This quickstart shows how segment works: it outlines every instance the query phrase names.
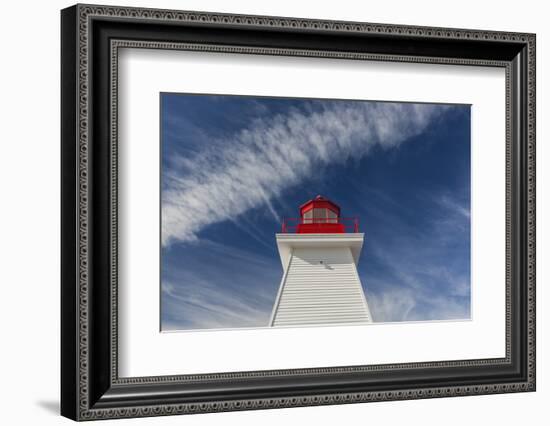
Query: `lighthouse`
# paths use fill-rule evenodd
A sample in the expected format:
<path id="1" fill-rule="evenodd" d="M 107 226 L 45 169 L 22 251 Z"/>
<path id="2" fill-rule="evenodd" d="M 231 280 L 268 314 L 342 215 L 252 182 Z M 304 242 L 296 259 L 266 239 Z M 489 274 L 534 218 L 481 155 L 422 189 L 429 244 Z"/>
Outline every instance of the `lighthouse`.
<path id="1" fill-rule="evenodd" d="M 292 326 L 362 324 L 373 322 L 357 270 L 357 265 L 363 244 L 364 234 L 359 232 L 359 223 L 357 218 L 341 218 L 339 205 L 324 197 L 318 196 L 299 207 L 300 218 L 284 219 L 281 233 L 276 233 L 276 241 L 283 269 L 283 274 L 270 320 L 270 327 Z"/>

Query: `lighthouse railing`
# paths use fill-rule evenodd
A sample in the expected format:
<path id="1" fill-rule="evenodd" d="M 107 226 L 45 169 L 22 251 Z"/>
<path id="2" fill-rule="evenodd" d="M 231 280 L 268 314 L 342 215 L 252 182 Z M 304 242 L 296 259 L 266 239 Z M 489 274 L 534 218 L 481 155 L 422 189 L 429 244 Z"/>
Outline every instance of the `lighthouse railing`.
<path id="1" fill-rule="evenodd" d="M 344 232 L 348 233 L 352 232 L 355 233 L 359 232 L 359 217 L 343 217 L 341 218 L 285 218 L 282 223 L 282 233 L 296 233 L 300 225 L 340 225 L 344 227 Z"/>

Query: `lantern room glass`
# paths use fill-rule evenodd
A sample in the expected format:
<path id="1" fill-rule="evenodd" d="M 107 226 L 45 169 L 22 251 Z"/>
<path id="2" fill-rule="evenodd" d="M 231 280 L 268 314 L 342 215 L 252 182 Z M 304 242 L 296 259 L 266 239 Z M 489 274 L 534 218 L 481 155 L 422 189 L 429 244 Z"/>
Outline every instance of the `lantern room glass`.
<path id="1" fill-rule="evenodd" d="M 313 223 L 313 210 L 308 210 L 310 211 L 305 212 L 303 216 L 303 223 Z"/>
<path id="2" fill-rule="evenodd" d="M 327 223 L 338 223 L 338 217 L 337 213 L 329 209 L 327 209 Z"/>
<path id="3" fill-rule="evenodd" d="M 338 223 L 338 214 L 329 208 L 324 207 L 322 208 L 314 208 L 309 210 L 303 214 L 302 223 L 306 224 L 317 223 Z"/>

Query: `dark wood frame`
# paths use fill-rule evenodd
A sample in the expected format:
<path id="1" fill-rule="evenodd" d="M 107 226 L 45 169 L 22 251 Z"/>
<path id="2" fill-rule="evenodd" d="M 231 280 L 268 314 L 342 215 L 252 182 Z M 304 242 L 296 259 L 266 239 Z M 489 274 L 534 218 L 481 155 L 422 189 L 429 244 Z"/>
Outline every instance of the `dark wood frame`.
<path id="1" fill-rule="evenodd" d="M 76 5 L 61 12 L 62 87 L 61 150 L 62 178 L 61 389 L 61 414 L 76 420 L 267 408 L 526 391 L 535 391 L 535 35 L 527 34 L 345 22 L 82 5 Z M 370 366 L 344 366 L 315 369 L 262 371 L 185 376 L 119 378 L 117 372 L 117 269 L 116 69 L 117 49 L 125 46 L 170 49 L 186 49 L 342 58 L 347 59 L 460 64 L 505 67 L 507 77 L 507 148 L 506 275 L 507 348 L 505 358 Z"/>

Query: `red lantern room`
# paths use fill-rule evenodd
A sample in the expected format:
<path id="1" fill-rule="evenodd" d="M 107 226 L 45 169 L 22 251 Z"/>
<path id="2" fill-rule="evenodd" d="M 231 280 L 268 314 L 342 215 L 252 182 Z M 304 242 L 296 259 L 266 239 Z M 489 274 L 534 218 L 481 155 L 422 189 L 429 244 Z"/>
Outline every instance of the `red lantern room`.
<path id="1" fill-rule="evenodd" d="M 282 232 L 285 233 L 291 232 L 300 233 L 344 233 L 347 231 L 358 232 L 358 222 L 357 218 L 342 218 L 340 215 L 340 207 L 329 199 L 319 195 L 300 206 L 300 218 L 284 220 Z"/>

